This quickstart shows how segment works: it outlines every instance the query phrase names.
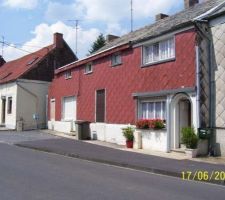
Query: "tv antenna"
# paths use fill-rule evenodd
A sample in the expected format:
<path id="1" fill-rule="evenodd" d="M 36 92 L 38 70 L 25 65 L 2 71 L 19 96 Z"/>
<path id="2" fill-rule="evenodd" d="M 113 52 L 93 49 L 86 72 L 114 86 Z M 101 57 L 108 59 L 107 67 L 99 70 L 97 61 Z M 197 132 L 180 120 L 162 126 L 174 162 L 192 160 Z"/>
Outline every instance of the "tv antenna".
<path id="1" fill-rule="evenodd" d="M 131 12 L 131 32 L 133 32 L 133 0 L 130 0 Z"/>
<path id="2" fill-rule="evenodd" d="M 2 45 L 2 58 L 4 54 L 4 49 L 5 39 L 3 35 L 2 37 L 2 43 L 1 41 Z"/>
<path id="3" fill-rule="evenodd" d="M 79 26 L 78 28 L 79 23 L 81 20 L 76 19 L 74 20 L 69 20 L 67 21 L 74 22 L 75 22 L 75 30 L 76 38 L 75 49 L 75 53 L 77 56 L 78 48 L 78 32 Z"/>

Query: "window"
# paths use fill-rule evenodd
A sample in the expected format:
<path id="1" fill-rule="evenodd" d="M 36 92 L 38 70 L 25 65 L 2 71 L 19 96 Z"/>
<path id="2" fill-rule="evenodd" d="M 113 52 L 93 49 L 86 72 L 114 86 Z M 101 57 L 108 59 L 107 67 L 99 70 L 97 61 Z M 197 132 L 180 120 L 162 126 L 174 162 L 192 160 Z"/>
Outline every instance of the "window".
<path id="1" fill-rule="evenodd" d="M 161 119 L 165 120 L 166 118 L 166 102 L 164 101 L 157 101 L 153 102 L 141 102 L 141 111 L 140 118 L 143 119 Z"/>
<path id="2" fill-rule="evenodd" d="M 12 97 L 8 97 L 7 113 L 9 114 L 12 114 Z"/>
<path id="3" fill-rule="evenodd" d="M 117 54 L 113 54 L 111 60 L 111 65 L 113 66 L 120 65 L 122 63 L 121 54 L 119 53 L 115 53 Z"/>
<path id="4" fill-rule="evenodd" d="M 93 68 L 92 63 L 88 63 L 85 67 L 85 74 L 88 74 L 93 72 Z"/>
<path id="5" fill-rule="evenodd" d="M 63 120 L 68 121 L 77 119 L 76 118 L 76 101 L 75 97 L 64 97 L 63 100 L 63 114 L 62 116 Z"/>
<path id="6" fill-rule="evenodd" d="M 175 43 L 174 38 L 172 38 L 159 42 L 146 46 L 143 47 L 143 64 L 150 64 L 155 62 L 162 61 L 175 58 Z"/>
<path id="7" fill-rule="evenodd" d="M 70 71 L 66 71 L 65 74 L 65 79 L 69 79 L 72 78 L 72 72 Z"/>

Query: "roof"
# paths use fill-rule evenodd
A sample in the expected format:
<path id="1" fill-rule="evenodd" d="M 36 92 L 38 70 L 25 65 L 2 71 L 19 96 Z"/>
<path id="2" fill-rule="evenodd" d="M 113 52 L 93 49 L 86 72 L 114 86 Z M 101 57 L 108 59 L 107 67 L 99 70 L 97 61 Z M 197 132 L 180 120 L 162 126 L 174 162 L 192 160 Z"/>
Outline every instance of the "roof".
<path id="1" fill-rule="evenodd" d="M 19 78 L 21 78 L 21 76 L 32 69 L 36 67 L 36 64 L 44 58 L 48 53 L 54 49 L 54 45 L 49 45 L 35 52 L 20 58 L 6 63 L 2 66 L 0 68 L 0 84 L 13 81 Z"/>
<path id="2" fill-rule="evenodd" d="M 57 74 L 69 69 L 82 65 L 93 60 L 102 56 L 108 55 L 108 53 L 116 51 L 121 46 L 127 45 L 127 49 L 130 44 L 136 44 L 143 41 L 160 36 L 175 30 L 193 25 L 193 20 L 197 17 L 218 6 L 225 1 L 225 0 L 207 0 L 203 3 L 197 4 L 193 7 L 184 10 L 176 14 L 160 20 L 150 25 L 144 27 L 135 31 L 122 36 L 119 38 L 112 41 L 108 43 L 103 47 L 88 57 L 69 64 L 58 69 L 54 72 Z"/>
<path id="3" fill-rule="evenodd" d="M 176 14 L 160 20 L 155 23 L 151 25 L 146 26 L 133 32 L 127 34 L 107 44 L 96 52 L 99 52 L 111 48 L 114 46 L 119 46 L 117 45 L 122 44 L 130 42 L 137 43 L 144 40 L 151 38 L 156 37 L 172 30 L 175 30 L 183 26 L 188 26 L 186 25 L 191 24 L 193 19 L 202 14 L 224 2 L 224 0 L 209 0 L 203 3 L 199 4 L 198 4 L 193 7 L 184 10 Z"/>

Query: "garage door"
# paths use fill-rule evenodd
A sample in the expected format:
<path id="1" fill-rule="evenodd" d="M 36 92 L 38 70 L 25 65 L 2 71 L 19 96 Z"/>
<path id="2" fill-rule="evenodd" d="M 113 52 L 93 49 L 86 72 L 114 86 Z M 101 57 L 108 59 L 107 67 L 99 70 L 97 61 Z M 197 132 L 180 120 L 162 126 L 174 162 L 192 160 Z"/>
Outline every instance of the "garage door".
<path id="1" fill-rule="evenodd" d="M 73 95 L 73 97 L 64 97 L 63 100 L 63 120 L 67 121 L 70 120 L 76 120 L 76 99 Z"/>

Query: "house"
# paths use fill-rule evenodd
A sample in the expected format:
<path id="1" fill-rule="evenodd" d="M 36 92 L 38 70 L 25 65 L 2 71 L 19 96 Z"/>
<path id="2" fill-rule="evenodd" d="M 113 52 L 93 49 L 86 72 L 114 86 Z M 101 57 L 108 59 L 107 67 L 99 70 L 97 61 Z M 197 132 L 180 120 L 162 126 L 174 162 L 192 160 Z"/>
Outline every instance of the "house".
<path id="1" fill-rule="evenodd" d="M 208 62 L 202 59 L 201 50 L 204 44 L 201 40 L 199 27 L 194 19 L 222 5 L 223 0 L 212 0 L 201 3 L 197 0 L 184 0 L 185 8 L 184 10 L 172 16 L 161 14 L 157 15 L 155 23 L 118 38 L 118 37 L 110 35 L 107 44 L 97 52 L 81 60 L 71 63 L 60 68 L 55 71 L 55 78 L 51 84 L 49 90 L 49 118 L 48 125 L 49 129 L 70 133 L 71 131 L 75 131 L 74 121 L 79 120 L 90 121 L 91 138 L 124 145 L 125 141 L 121 129 L 129 124 L 134 124 L 139 119 L 148 119 L 160 118 L 166 120 L 166 129 L 147 137 L 151 142 L 146 145 L 146 148 L 168 152 L 181 147 L 181 127 L 194 126 L 196 129 L 209 127 L 209 117 L 208 100 L 204 96 L 203 86 L 208 91 L 207 79 L 208 72 L 203 73 L 204 67 L 208 66 Z"/>
<path id="2" fill-rule="evenodd" d="M 200 113 L 202 120 L 201 126 L 209 127 L 213 135 L 211 144 L 210 149 L 214 155 L 225 155 L 225 91 L 224 87 L 225 79 L 225 25 L 225 3 L 223 0 L 222 3 L 200 16 L 195 19 L 196 25 L 199 31 L 199 53 L 200 57 L 199 62 L 199 73 L 201 74 L 199 84 L 200 92 L 201 100 L 202 98 Z"/>
<path id="3" fill-rule="evenodd" d="M 23 130 L 46 127 L 46 96 L 48 93 L 48 87 L 54 76 L 54 70 L 61 66 L 74 61 L 78 59 L 64 40 L 63 35 L 59 33 L 54 33 L 54 43 L 26 56 L 3 64 L 0 68 L 0 122 L 1 126 L 12 129 L 25 129 Z"/>

